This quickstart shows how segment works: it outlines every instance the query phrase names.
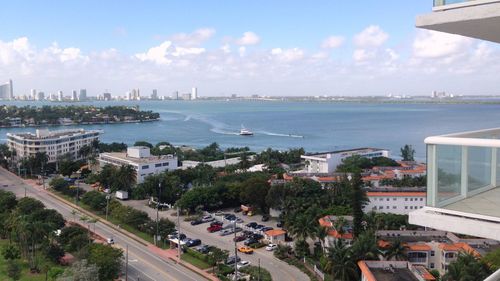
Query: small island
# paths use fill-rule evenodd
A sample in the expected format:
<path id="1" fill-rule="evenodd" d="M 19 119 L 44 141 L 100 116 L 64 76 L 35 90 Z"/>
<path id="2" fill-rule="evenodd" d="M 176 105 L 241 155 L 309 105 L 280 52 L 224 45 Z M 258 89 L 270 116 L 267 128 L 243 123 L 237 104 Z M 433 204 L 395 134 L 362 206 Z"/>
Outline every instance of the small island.
<path id="1" fill-rule="evenodd" d="M 0 127 L 6 128 L 13 127 L 29 127 L 59 125 L 98 124 L 131 123 L 157 121 L 160 117 L 159 113 L 148 111 L 140 111 L 138 106 L 110 106 L 106 107 L 86 106 L 41 106 L 43 107 L 27 106 L 21 107 L 4 105 L 0 107 Z"/>

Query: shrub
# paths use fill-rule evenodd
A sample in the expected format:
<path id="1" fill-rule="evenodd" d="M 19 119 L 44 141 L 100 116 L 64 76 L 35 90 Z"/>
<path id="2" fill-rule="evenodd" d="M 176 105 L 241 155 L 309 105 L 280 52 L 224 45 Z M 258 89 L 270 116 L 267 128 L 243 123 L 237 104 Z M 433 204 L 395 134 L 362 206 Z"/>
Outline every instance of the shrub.
<path id="1" fill-rule="evenodd" d="M 85 193 L 81 200 L 82 200 L 82 202 L 90 207 L 94 210 L 101 212 L 105 210 L 106 204 L 106 195 L 103 194 L 97 191 L 91 191 L 86 193 Z"/>

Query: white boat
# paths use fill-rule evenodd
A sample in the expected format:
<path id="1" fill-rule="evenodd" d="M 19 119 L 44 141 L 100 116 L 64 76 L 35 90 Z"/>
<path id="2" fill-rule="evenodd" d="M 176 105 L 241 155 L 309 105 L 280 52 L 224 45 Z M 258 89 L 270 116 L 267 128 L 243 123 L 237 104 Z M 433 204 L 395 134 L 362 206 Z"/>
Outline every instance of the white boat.
<path id="1" fill-rule="evenodd" d="M 253 134 L 253 132 L 243 127 L 242 127 L 240 131 L 239 135 L 244 136 L 252 136 Z"/>

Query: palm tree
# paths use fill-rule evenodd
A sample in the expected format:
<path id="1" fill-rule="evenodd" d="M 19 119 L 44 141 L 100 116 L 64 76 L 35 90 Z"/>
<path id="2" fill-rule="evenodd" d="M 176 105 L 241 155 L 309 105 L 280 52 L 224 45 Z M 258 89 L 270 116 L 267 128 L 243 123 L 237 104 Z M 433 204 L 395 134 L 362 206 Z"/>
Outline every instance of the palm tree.
<path id="1" fill-rule="evenodd" d="M 325 244 L 325 238 L 326 238 L 328 234 L 328 230 L 327 228 L 317 224 L 316 231 L 315 235 L 319 241 L 321 245 L 322 250 L 324 253 L 325 247 L 324 242 Z"/>
<path id="2" fill-rule="evenodd" d="M 407 256 L 406 255 L 405 251 L 407 250 L 401 241 L 402 240 L 397 239 L 392 242 L 390 247 L 389 248 L 386 253 L 386 256 L 387 260 L 393 259 L 398 260 L 405 260 Z"/>
<path id="3" fill-rule="evenodd" d="M 348 248 L 343 240 L 344 239 L 336 239 L 334 246 L 329 248 L 327 256 L 328 260 L 327 264 L 325 266 L 325 270 L 330 272 L 333 276 L 334 280 L 345 281 L 356 280 L 358 279 L 358 275 L 356 262 L 353 256 L 352 250 L 349 246 Z"/>
<path id="4" fill-rule="evenodd" d="M 487 277 L 492 273 L 490 266 L 471 253 L 461 252 L 458 256 L 457 260 L 451 263 L 448 268 L 448 271 L 442 278 L 443 281 L 468 281 L 483 280 Z"/>
<path id="5" fill-rule="evenodd" d="M 379 251 L 377 243 L 377 239 L 374 233 L 370 231 L 371 232 L 366 232 L 360 235 L 355 241 L 352 247 L 353 254 L 356 260 L 356 261 L 363 260 L 379 260 L 380 251 Z"/>

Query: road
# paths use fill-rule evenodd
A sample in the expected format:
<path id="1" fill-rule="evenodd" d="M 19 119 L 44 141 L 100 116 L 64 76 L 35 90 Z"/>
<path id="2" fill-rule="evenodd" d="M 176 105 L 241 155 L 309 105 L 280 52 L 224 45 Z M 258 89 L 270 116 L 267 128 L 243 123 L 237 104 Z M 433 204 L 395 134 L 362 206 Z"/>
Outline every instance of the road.
<path id="1" fill-rule="evenodd" d="M 191 281 L 206 280 L 206 279 L 172 261 L 165 261 L 147 250 L 147 247 L 136 241 L 106 225 L 98 221 L 95 225 L 95 232 L 103 237 L 113 237 L 115 242 L 115 246 L 121 248 L 125 251 L 126 246 L 128 245 L 129 264 L 128 265 L 128 280 L 155 281 L 163 281 L 167 280 L 180 281 Z M 40 188 L 36 188 L 24 183 L 21 179 L 0 167 L 0 188 L 14 192 L 19 197 L 26 195 L 37 199 L 44 203 L 47 208 L 54 209 L 60 213 L 68 220 L 72 220 L 73 216 L 71 213 L 73 209 L 69 206 L 52 197 L 48 192 Z M 6 183 L 7 187 L 3 187 Z"/>
<path id="2" fill-rule="evenodd" d="M 250 255 L 239 253 L 237 254 L 244 260 L 250 261 L 252 265 L 257 266 L 260 258 L 261 267 L 267 269 L 271 274 L 273 281 L 310 281 L 309 277 L 298 269 L 274 257 L 273 253 L 262 248 L 254 251 L 254 253 Z M 181 232 L 190 238 L 196 238 L 201 239 L 203 244 L 212 245 L 222 249 L 229 250 L 231 255 L 234 255 L 234 243 L 232 239 L 234 234 L 226 236 L 219 236 L 219 232 L 213 233 L 208 233 L 205 229 L 210 225 L 206 224 L 202 224 L 193 226 L 188 222 L 184 222 L 181 216 Z M 145 205 L 145 201 L 124 201 L 124 203 L 137 209 L 147 212 L 150 217 L 154 219 L 156 218 L 156 210 Z M 159 213 L 160 217 L 168 218 L 168 219 L 176 221 L 176 217 L 171 215 L 174 211 L 175 210 L 163 211 Z M 259 217 L 255 216 L 251 219 L 263 224 L 272 225 L 270 222 L 264 223 L 260 222 Z M 249 218 L 241 216 L 241 214 L 238 216 L 245 220 L 244 224 L 250 222 Z M 239 242 L 238 247 L 243 245 L 243 242 Z"/>

